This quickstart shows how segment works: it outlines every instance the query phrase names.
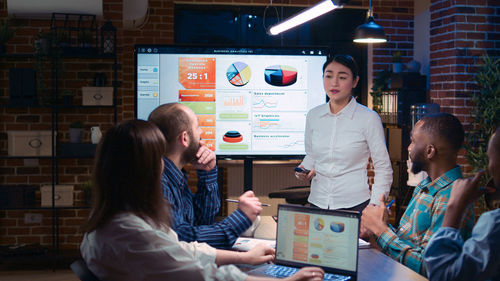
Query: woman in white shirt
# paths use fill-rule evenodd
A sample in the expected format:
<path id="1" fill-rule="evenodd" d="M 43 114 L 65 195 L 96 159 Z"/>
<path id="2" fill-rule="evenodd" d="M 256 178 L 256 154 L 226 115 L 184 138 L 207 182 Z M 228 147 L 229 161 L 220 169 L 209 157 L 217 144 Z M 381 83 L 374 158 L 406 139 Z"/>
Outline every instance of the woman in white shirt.
<path id="1" fill-rule="evenodd" d="M 377 113 L 358 103 L 351 93 L 359 81 L 358 68 L 352 57 L 347 55 L 336 55 L 326 61 L 323 67 L 323 77 L 324 89 L 330 100 L 326 104 L 318 106 L 310 110 L 307 116 L 305 136 L 305 145 L 306 155 L 299 166 L 309 171 L 302 173 L 296 173 L 297 177 L 305 181 L 311 181 L 311 190 L 308 200 L 310 204 L 321 208 L 354 210 L 361 212 L 369 203 L 378 204 L 381 194 L 388 195 L 392 182 L 392 169 L 386 146 L 382 123 Z M 371 155 L 375 171 L 375 176 L 371 192 L 368 183 L 367 170 L 368 160 Z"/>
<path id="2" fill-rule="evenodd" d="M 235 252 L 215 249 L 204 243 L 188 243 L 178 241 L 177 235 L 171 228 L 172 221 L 168 206 L 161 193 L 160 182 L 163 165 L 161 158 L 165 151 L 166 143 L 162 133 L 153 124 L 140 120 L 130 120 L 122 123 L 108 130 L 98 147 L 94 172 L 93 206 L 87 226 L 87 232 L 84 236 L 80 249 L 88 268 L 101 280 L 146 280 L 150 281 L 159 280 L 267 280 L 258 277 L 248 276 L 230 263 L 237 264 L 246 263 L 254 265 L 272 261 L 275 250 L 260 244 L 249 252 Z M 290 280 L 322 280 L 324 270 L 314 267 L 307 267 L 287 279 Z"/>

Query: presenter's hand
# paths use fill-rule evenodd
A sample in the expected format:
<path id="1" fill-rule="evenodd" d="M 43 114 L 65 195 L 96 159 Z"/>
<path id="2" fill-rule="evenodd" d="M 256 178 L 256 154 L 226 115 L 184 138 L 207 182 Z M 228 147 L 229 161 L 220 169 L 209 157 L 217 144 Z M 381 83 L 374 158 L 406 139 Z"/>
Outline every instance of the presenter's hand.
<path id="1" fill-rule="evenodd" d="M 385 203 L 385 196 L 383 193 L 380 198 L 380 202 L 379 206 L 374 205 L 370 204 L 363 210 L 362 215 L 361 222 L 361 226 L 374 234 L 378 237 L 383 232 L 388 228 L 386 223 L 387 217 L 387 211 Z"/>
<path id="2" fill-rule="evenodd" d="M 298 179 L 305 182 L 310 182 L 312 179 L 316 174 L 315 170 L 313 169 L 308 172 L 310 173 L 305 173 L 295 172 L 295 175 L 297 178 Z M 303 168 L 305 168 L 301 165 L 300 165 L 297 167 Z"/>
<path id="3" fill-rule="evenodd" d="M 282 280 L 291 281 L 321 281 L 323 280 L 324 270 L 318 267 L 302 267 L 298 272 L 291 276 L 284 279 Z"/>
<path id="4" fill-rule="evenodd" d="M 216 156 L 214 152 L 210 150 L 207 146 L 204 145 L 203 141 L 200 140 L 200 147 L 197 152 L 196 155 L 196 160 L 192 163 L 195 169 L 209 171 L 215 168 L 216 162 Z"/>
<path id="5" fill-rule="evenodd" d="M 243 262 L 246 264 L 255 265 L 259 265 L 265 263 L 270 263 L 275 257 L 275 250 L 264 243 L 260 243 L 247 252 L 242 253 L 243 257 Z"/>
<path id="6" fill-rule="evenodd" d="M 239 197 L 238 209 L 240 209 L 253 223 L 257 217 L 261 212 L 262 210 L 262 206 L 260 200 L 259 202 L 259 198 L 254 195 L 253 191 L 247 191 Z"/>

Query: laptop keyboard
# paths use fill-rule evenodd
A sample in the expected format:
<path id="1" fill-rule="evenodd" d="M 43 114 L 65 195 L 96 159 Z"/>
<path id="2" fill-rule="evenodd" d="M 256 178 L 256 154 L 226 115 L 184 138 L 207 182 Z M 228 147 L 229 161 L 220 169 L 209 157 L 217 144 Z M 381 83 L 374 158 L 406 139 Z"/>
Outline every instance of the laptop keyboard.
<path id="1" fill-rule="evenodd" d="M 296 273 L 299 269 L 291 267 L 278 265 L 271 265 L 265 270 L 265 274 L 273 277 L 282 278 L 290 276 Z M 349 276 L 343 276 L 334 274 L 326 273 L 325 272 L 324 279 L 326 281 L 340 281 L 349 280 L 352 278 Z"/>

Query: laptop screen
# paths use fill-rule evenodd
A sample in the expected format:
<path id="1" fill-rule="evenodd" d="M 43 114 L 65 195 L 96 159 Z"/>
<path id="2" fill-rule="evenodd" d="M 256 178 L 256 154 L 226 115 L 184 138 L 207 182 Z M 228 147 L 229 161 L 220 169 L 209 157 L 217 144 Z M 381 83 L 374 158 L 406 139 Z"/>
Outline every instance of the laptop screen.
<path id="1" fill-rule="evenodd" d="M 357 269 L 359 222 L 359 213 L 355 212 L 339 211 L 305 207 L 292 205 L 279 205 L 278 210 L 278 220 L 276 246 L 276 262 L 282 264 L 295 266 L 304 265 L 310 265 L 321 266 L 328 272 L 338 272 L 355 273 Z"/>

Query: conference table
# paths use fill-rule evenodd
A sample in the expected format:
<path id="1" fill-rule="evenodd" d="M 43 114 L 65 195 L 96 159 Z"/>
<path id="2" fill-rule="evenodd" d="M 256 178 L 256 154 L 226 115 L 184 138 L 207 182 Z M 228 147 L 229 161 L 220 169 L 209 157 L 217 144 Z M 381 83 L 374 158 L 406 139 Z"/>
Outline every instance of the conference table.
<path id="1" fill-rule="evenodd" d="M 407 280 L 416 281 L 428 280 L 419 274 L 384 254 L 378 249 L 373 247 L 373 240 L 371 248 L 359 248 L 358 265 L 358 281 L 403 281 Z M 275 240 L 276 224 L 272 218 L 268 217 L 262 217 L 260 224 L 257 229 L 259 236 L 268 236 L 267 239 Z M 248 271 L 255 268 L 254 266 L 241 265 L 240 269 L 244 271 Z"/>
<path id="2" fill-rule="evenodd" d="M 426 280 L 428 279 L 424 277 L 382 253 L 378 249 L 368 248 L 359 250 L 358 265 L 358 281 L 383 281 L 381 280 L 390 281 L 399 281 L 410 280 L 415 281 Z"/>
<path id="3" fill-rule="evenodd" d="M 357 281 L 407 281 L 405 280 L 414 281 L 424 281 L 428 279 L 418 274 L 407 267 L 395 261 L 378 250 L 371 248 L 367 248 L 363 249 L 359 249 L 358 272 Z M 242 271 L 247 272 L 256 268 L 256 266 L 242 265 L 237 265 Z"/>

